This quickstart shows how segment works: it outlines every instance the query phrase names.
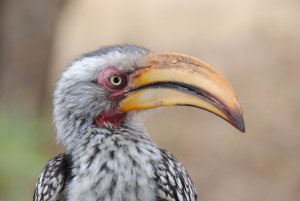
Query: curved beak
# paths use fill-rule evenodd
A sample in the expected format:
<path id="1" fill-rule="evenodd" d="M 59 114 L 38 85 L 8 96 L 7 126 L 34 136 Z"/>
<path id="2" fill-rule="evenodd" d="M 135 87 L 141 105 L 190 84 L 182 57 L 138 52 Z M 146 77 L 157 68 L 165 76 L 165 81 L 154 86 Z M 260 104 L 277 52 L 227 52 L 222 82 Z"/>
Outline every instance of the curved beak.
<path id="1" fill-rule="evenodd" d="M 141 67 L 129 76 L 129 89 L 124 98 L 120 103 L 120 111 L 125 112 L 136 110 L 142 110 L 164 106 L 181 105 L 192 106 L 204 109 L 213 113 L 219 116 L 231 124 L 242 132 L 245 132 L 242 110 L 234 91 L 229 82 L 216 70 L 208 64 L 196 58 L 190 56 L 174 53 L 156 53 L 147 55 L 142 62 Z"/>

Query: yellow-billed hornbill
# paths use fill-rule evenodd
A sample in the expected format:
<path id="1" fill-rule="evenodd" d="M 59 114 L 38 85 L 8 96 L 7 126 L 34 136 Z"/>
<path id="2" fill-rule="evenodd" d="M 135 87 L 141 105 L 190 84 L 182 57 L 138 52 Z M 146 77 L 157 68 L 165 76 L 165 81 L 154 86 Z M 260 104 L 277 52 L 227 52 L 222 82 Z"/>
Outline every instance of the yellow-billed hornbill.
<path id="1" fill-rule="evenodd" d="M 66 152 L 55 157 L 48 162 L 41 174 L 36 186 L 33 201 L 152 201 L 157 200 L 166 201 L 197 200 L 197 194 L 192 182 L 183 166 L 168 152 L 157 147 L 150 139 L 143 125 L 136 123 L 133 117 L 138 111 L 163 106 L 179 105 L 192 106 L 204 109 L 221 117 L 241 131 L 245 131 L 242 111 L 234 91 L 230 84 L 222 75 L 209 65 L 199 59 L 185 55 L 173 53 L 152 53 L 147 49 L 133 45 L 116 45 L 102 48 L 96 51 L 83 55 L 72 62 L 59 81 L 54 96 L 54 121 L 57 132 L 57 138 L 66 148 Z"/>

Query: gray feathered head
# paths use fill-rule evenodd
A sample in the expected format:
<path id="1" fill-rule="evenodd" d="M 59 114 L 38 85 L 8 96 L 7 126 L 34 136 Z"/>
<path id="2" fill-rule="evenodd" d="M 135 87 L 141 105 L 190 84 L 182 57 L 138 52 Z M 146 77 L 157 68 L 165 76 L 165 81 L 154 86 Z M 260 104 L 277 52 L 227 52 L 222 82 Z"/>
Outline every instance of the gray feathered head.
<path id="1" fill-rule="evenodd" d="M 185 55 L 173 53 L 159 53 L 153 54 L 147 49 L 133 45 L 116 45 L 102 48 L 98 50 L 84 55 L 72 62 L 70 66 L 66 69 L 58 83 L 54 96 L 54 121 L 57 131 L 58 139 L 65 144 L 67 144 L 85 134 L 87 129 L 109 127 L 120 128 L 128 119 L 128 113 L 132 111 L 141 110 L 162 106 L 177 105 L 187 105 L 205 109 L 221 117 L 242 131 L 244 130 L 244 126 L 241 109 L 234 92 L 228 81 L 219 73 L 213 68 L 204 62 L 196 58 Z"/>

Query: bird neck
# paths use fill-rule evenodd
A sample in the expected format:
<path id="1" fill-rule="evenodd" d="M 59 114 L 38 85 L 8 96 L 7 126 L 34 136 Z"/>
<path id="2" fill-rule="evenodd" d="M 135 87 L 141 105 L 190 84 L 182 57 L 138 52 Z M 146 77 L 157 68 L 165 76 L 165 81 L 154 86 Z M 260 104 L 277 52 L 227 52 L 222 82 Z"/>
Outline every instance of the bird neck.
<path id="1" fill-rule="evenodd" d="M 106 124 L 108 125 L 102 127 L 92 126 L 80 131 L 81 132 L 81 136 L 77 139 L 76 144 L 73 149 L 72 151 L 85 147 L 86 149 L 86 145 L 89 144 L 99 145 L 104 144 L 106 140 L 113 140 L 115 143 L 112 145 L 115 146 L 122 145 L 122 143 L 128 143 L 129 141 L 129 144 L 133 143 L 133 144 L 141 142 L 145 144 L 152 144 L 152 143 L 144 127 L 140 124 L 136 124 L 128 123 L 129 122 L 125 123 L 121 126 L 115 126 L 110 124 Z"/>
<path id="2" fill-rule="evenodd" d="M 122 113 L 117 115 L 118 117 L 115 123 L 108 121 L 104 117 L 99 115 L 95 120 L 92 118 L 84 118 L 80 116 L 69 115 L 59 121 L 54 121 L 57 129 L 57 137 L 58 141 L 62 143 L 66 148 L 67 152 L 71 152 L 89 141 L 92 137 L 96 135 L 101 136 L 111 136 L 120 133 L 130 133 L 124 136 L 124 139 L 132 140 L 137 141 L 141 139 L 146 139 L 150 141 L 149 137 L 143 125 L 139 123 L 137 123 L 127 116 L 125 117 Z"/>
<path id="3" fill-rule="evenodd" d="M 72 173 L 74 176 L 68 186 L 68 192 L 70 200 L 97 200 L 95 196 L 100 195 L 105 198 L 111 198 L 108 200 L 155 200 L 155 173 L 153 164 L 161 160 L 160 150 L 150 140 L 143 127 L 136 125 L 130 125 L 126 124 L 119 128 L 113 127 L 99 128 L 92 130 L 82 138 L 80 144 L 72 150 L 71 154 L 73 164 Z M 113 186 L 113 191 L 108 190 Z"/>

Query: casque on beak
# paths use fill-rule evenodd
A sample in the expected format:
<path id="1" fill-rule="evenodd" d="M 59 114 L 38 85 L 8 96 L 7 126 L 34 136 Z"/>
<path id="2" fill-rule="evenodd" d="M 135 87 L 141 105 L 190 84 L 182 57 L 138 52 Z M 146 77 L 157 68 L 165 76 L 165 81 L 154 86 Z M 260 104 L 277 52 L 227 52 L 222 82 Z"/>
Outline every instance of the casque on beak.
<path id="1" fill-rule="evenodd" d="M 227 121 L 242 132 L 245 132 L 245 128 L 242 111 L 240 105 L 233 89 L 229 82 L 216 70 L 208 64 L 194 57 L 175 53 L 157 53 L 148 55 L 144 59 L 143 66 L 130 75 L 129 80 L 129 90 L 126 94 L 124 99 L 120 103 L 119 110 L 123 112 L 128 112 L 134 110 L 143 110 L 163 106 L 181 105 L 192 106 L 204 109 L 213 113 Z"/>

